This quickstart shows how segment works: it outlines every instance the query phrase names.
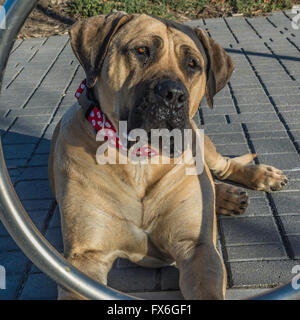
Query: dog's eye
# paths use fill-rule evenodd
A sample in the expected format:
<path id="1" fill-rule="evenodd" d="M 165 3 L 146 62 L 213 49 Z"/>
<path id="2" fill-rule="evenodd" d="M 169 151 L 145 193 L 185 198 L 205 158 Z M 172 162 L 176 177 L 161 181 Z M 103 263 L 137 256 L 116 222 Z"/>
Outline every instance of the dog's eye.
<path id="1" fill-rule="evenodd" d="M 139 47 L 137 50 L 139 54 L 144 54 L 146 52 L 146 48 L 144 47 Z"/>
<path id="2" fill-rule="evenodd" d="M 150 53 L 149 48 L 144 46 L 143 46 L 136 48 L 136 53 L 139 55 L 144 56 L 148 56 L 149 58 Z"/>
<path id="3" fill-rule="evenodd" d="M 134 51 L 136 58 L 143 64 L 141 65 L 146 65 L 148 62 L 150 58 L 150 49 L 148 47 L 144 46 L 139 46 L 134 49 Z"/>
<path id="4" fill-rule="evenodd" d="M 191 68 L 195 68 L 196 64 L 195 60 L 190 60 L 188 64 Z"/>
<path id="5" fill-rule="evenodd" d="M 201 68 L 197 61 L 196 60 L 192 58 L 193 59 L 189 59 L 188 62 L 188 67 L 193 70 Z"/>

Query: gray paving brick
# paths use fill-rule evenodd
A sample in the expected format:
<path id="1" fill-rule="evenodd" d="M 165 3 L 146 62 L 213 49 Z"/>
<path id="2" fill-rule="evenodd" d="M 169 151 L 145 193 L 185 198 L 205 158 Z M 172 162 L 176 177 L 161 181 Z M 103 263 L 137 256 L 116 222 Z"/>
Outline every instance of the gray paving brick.
<path id="1" fill-rule="evenodd" d="M 270 216 L 272 213 L 271 209 L 266 198 L 264 197 L 259 197 L 251 198 L 250 196 L 249 200 L 249 205 L 246 211 L 241 217 L 245 217 L 264 216 Z M 248 192 L 249 196 L 252 194 Z"/>
<path id="2" fill-rule="evenodd" d="M 27 258 L 22 252 L 18 251 L 12 251 L 8 252 L 0 252 L 0 265 L 1 265 L 5 268 L 7 276 L 8 275 L 14 275 L 21 274 L 23 275 L 26 269 L 27 264 L 29 260 Z"/>
<path id="3" fill-rule="evenodd" d="M 56 283 L 43 273 L 40 273 L 36 274 L 31 274 L 29 275 L 21 294 L 20 297 L 21 300 L 45 300 L 43 299 L 51 300 L 55 300 L 57 297 L 57 287 Z"/>
<path id="4" fill-rule="evenodd" d="M 7 132 L 7 133 L 3 139 L 2 142 L 4 145 L 7 144 L 35 144 L 37 143 L 39 139 L 38 137 L 30 136 L 14 132 Z"/>
<path id="5" fill-rule="evenodd" d="M 268 81 L 264 80 L 264 85 L 268 87 L 266 88 L 279 88 L 279 90 L 282 90 L 283 88 L 290 87 L 297 87 L 299 84 L 297 82 L 293 81 L 291 79 L 289 80 Z"/>
<path id="6" fill-rule="evenodd" d="M 42 231 L 45 226 L 46 222 L 47 219 L 49 214 L 48 210 L 39 210 L 35 211 L 31 211 L 29 214 L 29 215 L 33 222 L 40 231 Z"/>
<path id="7" fill-rule="evenodd" d="M 226 120 L 224 115 L 207 115 L 203 117 L 204 119 L 204 124 L 219 123 L 226 123 Z"/>
<path id="8" fill-rule="evenodd" d="M 6 273 L 6 289 L 0 289 L 0 300 L 13 300 L 16 298 L 19 286 L 21 285 L 21 283 L 23 276 L 22 274 L 14 275 L 7 275 Z"/>
<path id="9" fill-rule="evenodd" d="M 300 130 L 294 129 L 295 130 L 290 130 L 290 131 L 293 136 L 295 140 L 300 141 Z"/>
<path id="10" fill-rule="evenodd" d="M 62 236 L 60 227 L 55 227 L 57 228 L 51 228 L 47 230 L 45 235 L 46 239 L 50 242 L 52 246 L 60 252 L 63 252 Z"/>
<path id="11" fill-rule="evenodd" d="M 283 173 L 288 177 L 289 181 L 293 180 L 298 181 L 296 180 L 300 180 L 300 167 L 299 169 L 293 170 L 292 171 L 288 170 L 283 170 Z"/>
<path id="12" fill-rule="evenodd" d="M 277 96 L 273 96 L 272 98 L 276 105 L 289 105 L 298 104 L 300 101 L 300 95 L 295 95 L 295 94 L 293 95 L 289 95 Z"/>
<path id="13" fill-rule="evenodd" d="M 60 215 L 59 208 L 57 205 L 54 211 L 54 213 L 49 223 L 49 228 L 60 228 L 61 226 Z"/>
<path id="14" fill-rule="evenodd" d="M 281 139 L 257 139 L 253 141 L 253 144 L 256 152 L 260 154 L 281 153 L 289 153 L 295 152 L 295 148 L 289 139 L 283 138 L 279 138 Z"/>
<path id="15" fill-rule="evenodd" d="M 278 244 L 258 244 L 254 245 L 232 246 L 226 246 L 226 250 L 228 258 L 228 262 L 242 261 L 257 260 L 272 260 L 287 259 L 287 256 L 283 247 L 279 242 Z"/>
<path id="16" fill-rule="evenodd" d="M 288 183 L 285 187 L 284 191 L 300 191 L 300 181 L 298 180 L 290 180 L 288 177 L 289 181 Z"/>
<path id="17" fill-rule="evenodd" d="M 18 250 L 18 247 L 12 238 L 6 232 L 6 236 L 1 236 L 0 234 L 0 252 L 4 252 L 10 250 L 8 251 L 16 250 L 14 251 Z M 1 229 L 0 231 L 1 233 Z"/>
<path id="18" fill-rule="evenodd" d="M 40 124 L 48 124 L 50 120 L 51 116 L 48 114 L 46 115 L 36 115 L 28 116 L 30 115 L 19 116 L 14 126 L 20 125 L 24 126 L 28 126 L 33 123 Z"/>
<path id="19" fill-rule="evenodd" d="M 246 143 L 246 140 L 243 134 L 241 133 L 231 133 L 225 134 L 221 133 L 223 134 L 219 134 L 211 135 L 209 136 L 215 145 L 232 144 L 236 144 Z"/>
<path id="20" fill-rule="evenodd" d="M 270 112 L 274 111 L 274 107 L 271 104 L 271 103 L 258 104 L 254 103 L 256 104 L 248 104 L 240 105 L 239 103 L 238 107 L 241 113 L 245 113 Z"/>
<path id="21" fill-rule="evenodd" d="M 299 91 L 299 88 L 291 87 L 285 87 L 284 90 L 280 90 L 277 88 L 272 87 L 268 87 L 267 89 L 269 94 L 273 97 L 273 99 L 277 96 L 281 96 L 283 100 L 283 96 L 288 95 L 295 95 L 295 93 Z"/>
<path id="22" fill-rule="evenodd" d="M 51 116 L 53 113 L 55 109 L 55 107 L 49 105 L 49 106 L 33 108 L 29 107 L 27 107 L 24 109 L 16 110 L 12 110 L 9 114 L 8 116 L 11 117 L 15 117 L 38 116 Z M 41 103 L 40 106 L 42 105 Z"/>
<path id="23" fill-rule="evenodd" d="M 238 132 L 242 133 L 243 131 L 241 125 L 238 123 L 232 123 L 228 124 L 206 124 L 201 127 L 204 129 L 205 133 L 211 135 L 211 134 L 226 133 L 238 133 Z"/>
<path id="24" fill-rule="evenodd" d="M 258 139 L 262 139 L 279 138 L 288 138 L 288 135 L 286 131 L 282 130 L 280 131 L 264 131 L 252 132 L 248 132 L 249 136 L 251 141 Z"/>
<path id="25" fill-rule="evenodd" d="M 22 118 L 18 118 L 14 123 L 10 130 L 10 131 L 29 136 L 38 137 L 42 135 L 47 124 L 48 123 L 45 123 L 41 124 L 38 120 L 38 122 L 34 122 L 35 121 L 34 117 L 31 117 L 25 121 L 24 117 Z"/>
<path id="26" fill-rule="evenodd" d="M 294 258 L 296 259 L 300 259 L 300 235 L 289 235 L 288 238 L 292 248 L 294 254 Z"/>
<path id="27" fill-rule="evenodd" d="M 9 235 L 7 231 L 1 221 L 0 224 L 0 237 L 8 236 Z"/>
<path id="28" fill-rule="evenodd" d="M 202 107 L 201 105 L 201 109 L 204 116 L 215 115 L 233 114 L 236 114 L 236 108 L 235 110 L 234 106 L 218 106 L 218 105 L 211 109 L 209 108 L 205 106 L 206 107 Z"/>
<path id="29" fill-rule="evenodd" d="M 286 80 L 286 81 L 290 80 L 290 78 L 287 74 L 282 71 L 281 73 L 277 73 L 275 74 L 271 73 L 261 74 L 262 81 L 265 82 L 271 81 L 275 81 L 279 79 L 282 81 Z"/>
<path id="30" fill-rule="evenodd" d="M 0 120 L 0 125 L 1 131 L 5 131 L 14 123 L 15 119 L 11 118 L 10 119 L 1 117 Z"/>
<path id="31" fill-rule="evenodd" d="M 284 260 L 270 261 L 256 261 L 238 262 L 234 262 L 230 263 L 230 265 L 232 276 L 233 287 L 250 286 L 263 286 L 272 284 L 281 284 L 291 280 L 294 275 L 291 272 L 292 268 L 300 262 L 299 260 Z"/>
<path id="32" fill-rule="evenodd" d="M 284 228 L 285 233 L 289 235 L 293 234 L 294 235 L 300 235 L 300 215 L 281 215 L 281 217 L 280 218 Z"/>
<path id="33" fill-rule="evenodd" d="M 285 130 L 285 129 L 282 123 L 278 120 L 277 121 L 273 121 L 259 122 L 248 121 L 245 123 L 248 131 L 249 131 L 251 135 L 251 132 L 261 132 L 272 131 L 270 132 Z"/>
<path id="34" fill-rule="evenodd" d="M 233 102 L 231 98 L 232 97 L 214 97 L 213 102 L 214 100 L 214 105 L 217 109 L 218 105 L 225 106 L 233 106 Z"/>
<path id="35" fill-rule="evenodd" d="M 286 122 L 289 124 L 290 123 L 299 123 L 300 121 L 300 112 L 281 112 L 281 114 Z"/>
<path id="36" fill-rule="evenodd" d="M 166 290 L 178 290 L 179 288 L 179 272 L 177 268 L 175 267 L 165 267 L 161 269 L 161 288 L 163 291 Z"/>
<path id="37" fill-rule="evenodd" d="M 222 145 L 218 145 L 216 149 L 217 149 L 218 152 L 225 156 L 238 156 L 247 153 L 251 152 L 250 151 L 246 143 L 244 144 Z"/>
<path id="38" fill-rule="evenodd" d="M 10 160 L 6 159 L 6 165 L 8 169 L 23 167 L 26 165 L 28 159 L 24 158 L 22 159 L 12 159 Z"/>
<path id="39" fill-rule="evenodd" d="M 278 118 L 275 112 L 263 112 L 259 113 L 246 113 L 235 115 L 229 115 L 230 121 L 233 122 L 253 122 L 253 121 L 257 122 L 276 121 Z"/>
<path id="40" fill-rule="evenodd" d="M 276 193 L 272 194 L 272 197 L 276 206 L 277 210 L 279 214 L 284 213 L 299 213 L 300 215 L 300 192 L 298 191 L 296 192 L 292 192 Z"/>
<path id="41" fill-rule="evenodd" d="M 39 144 L 36 150 L 35 149 L 35 154 L 41 154 L 48 153 L 50 152 L 50 148 L 51 142 L 50 140 L 43 139 Z"/>
<path id="42" fill-rule="evenodd" d="M 48 179 L 48 167 L 44 166 L 45 167 L 32 167 L 26 168 L 23 172 L 19 177 L 20 180 L 46 179 Z"/>
<path id="43" fill-rule="evenodd" d="M 257 87 L 253 88 L 239 88 L 233 91 L 235 96 L 238 95 L 240 96 L 245 95 L 253 95 L 255 96 L 257 94 L 263 95 L 265 94 L 263 89 L 261 87 Z M 249 73 L 253 72 L 252 71 L 252 69 L 247 69 L 244 71 L 241 67 L 240 69 L 239 67 L 238 72 Z M 257 104 L 256 102 L 255 105 Z"/>
<path id="44" fill-rule="evenodd" d="M 236 94 L 235 93 L 235 97 L 237 101 L 238 105 L 242 105 L 259 104 L 268 104 L 269 102 L 269 101 L 268 97 L 264 94 L 258 94 L 254 95 L 252 94 L 248 95 L 242 94 L 244 95 Z"/>
<path id="45" fill-rule="evenodd" d="M 49 158 L 48 154 L 35 154 L 37 155 L 33 155 L 29 162 L 28 166 L 47 166 L 48 164 L 48 158 Z"/>
<path id="46" fill-rule="evenodd" d="M 29 200 L 22 200 L 22 204 L 26 210 L 30 212 L 44 210 L 49 210 L 53 202 L 53 200 L 51 199 L 33 199 Z"/>
<path id="47" fill-rule="evenodd" d="M 3 148 L 5 159 L 10 159 L 25 158 L 29 158 L 34 150 L 35 146 L 35 144 L 18 144 L 14 145 L 4 145 Z"/>
<path id="48" fill-rule="evenodd" d="M 228 88 L 228 86 L 226 86 L 214 96 L 217 98 L 222 97 L 230 98 L 231 96 L 230 92 Z"/>
<path id="49" fill-rule="evenodd" d="M 296 168 L 300 167 L 299 166 L 299 155 L 295 153 L 284 153 L 280 154 L 264 154 L 262 155 L 258 154 L 258 158 L 261 164 L 262 163 L 267 164 L 273 166 L 282 170 L 288 170 Z"/>
<path id="50" fill-rule="evenodd" d="M 21 200 L 38 199 L 40 198 L 43 199 L 53 198 L 48 180 L 37 180 L 33 181 L 22 181 L 17 184 L 15 188 L 17 193 L 19 196 Z"/>
<path id="51" fill-rule="evenodd" d="M 10 169 L 8 170 L 10 178 L 11 177 L 15 177 L 19 176 L 22 172 L 22 169 L 18 168 L 16 169 Z"/>
<path id="52" fill-rule="evenodd" d="M 137 267 L 135 268 L 126 268 L 118 269 L 114 268 L 109 272 L 108 277 L 108 285 L 112 287 L 121 291 L 128 292 L 147 291 L 156 290 L 156 269 L 148 268 Z"/>
<path id="53" fill-rule="evenodd" d="M 117 259 L 116 263 L 116 267 L 119 268 L 136 268 L 138 265 L 130 261 L 131 260 L 125 259 L 120 258 L 118 259 Z"/>
<path id="54" fill-rule="evenodd" d="M 288 128 L 291 130 L 293 130 L 300 129 L 300 123 L 298 122 L 293 123 L 289 122 L 288 124 Z"/>
<path id="55" fill-rule="evenodd" d="M 234 245 L 243 244 L 267 243 L 271 242 L 280 243 L 280 238 L 274 221 L 272 217 L 245 217 L 241 218 L 222 219 L 221 222 L 222 229 L 225 236 L 225 241 L 227 245 L 236 244 Z"/>
<path id="56" fill-rule="evenodd" d="M 245 78 L 244 80 L 240 78 L 238 78 L 230 80 L 230 84 L 231 83 L 233 87 L 249 87 L 249 85 L 253 85 L 255 87 L 259 87 L 259 81 L 255 79 L 248 77 L 250 78 Z"/>

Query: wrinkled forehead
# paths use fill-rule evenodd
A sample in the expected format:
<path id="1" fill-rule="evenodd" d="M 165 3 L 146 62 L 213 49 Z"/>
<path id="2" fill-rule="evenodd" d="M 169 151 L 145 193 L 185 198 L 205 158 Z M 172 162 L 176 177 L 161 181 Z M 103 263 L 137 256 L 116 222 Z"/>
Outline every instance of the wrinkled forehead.
<path id="1" fill-rule="evenodd" d="M 149 15 L 143 14 L 141 15 L 134 15 L 134 18 L 125 25 L 118 33 L 118 37 L 123 41 L 128 42 L 134 39 L 151 37 L 152 35 L 160 36 L 163 40 L 167 42 L 170 35 L 171 34 L 173 41 L 181 45 L 185 45 L 189 46 L 195 50 L 199 51 L 202 56 L 206 65 L 207 61 L 206 53 L 203 46 L 193 29 L 188 26 L 178 23 L 160 18 L 151 16 Z"/>

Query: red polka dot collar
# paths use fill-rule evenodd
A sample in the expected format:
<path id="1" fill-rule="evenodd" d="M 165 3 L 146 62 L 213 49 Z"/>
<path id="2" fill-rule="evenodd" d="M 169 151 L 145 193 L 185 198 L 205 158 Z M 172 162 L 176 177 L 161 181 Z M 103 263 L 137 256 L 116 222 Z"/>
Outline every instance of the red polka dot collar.
<path id="1" fill-rule="evenodd" d="M 90 105 L 89 108 L 87 116 L 88 121 L 91 123 L 94 128 L 96 132 L 96 133 L 102 129 L 110 129 L 116 133 L 116 131 L 110 120 L 106 118 L 105 114 L 101 111 L 101 109 L 96 106 L 96 102 L 95 105 Z M 86 80 L 83 80 L 80 85 L 75 94 L 75 96 L 78 100 L 86 88 Z"/>
<path id="2" fill-rule="evenodd" d="M 89 121 L 95 130 L 96 134 L 102 130 L 107 138 L 109 143 L 119 149 L 127 152 L 127 148 L 122 145 L 117 132 L 113 125 L 110 121 L 101 110 L 100 108 L 96 106 L 96 102 L 89 100 L 89 104 L 86 116 L 88 121 Z M 149 157 L 153 156 L 158 155 L 157 151 L 147 146 L 137 149 L 136 154 L 138 156 Z M 75 96 L 80 102 L 80 98 L 86 89 L 86 80 L 83 80 L 80 85 L 75 94 Z"/>

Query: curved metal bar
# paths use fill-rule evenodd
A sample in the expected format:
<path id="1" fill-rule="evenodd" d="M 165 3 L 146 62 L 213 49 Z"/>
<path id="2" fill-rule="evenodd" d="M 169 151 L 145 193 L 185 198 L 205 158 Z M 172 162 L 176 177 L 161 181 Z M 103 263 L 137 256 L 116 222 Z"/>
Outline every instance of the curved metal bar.
<path id="1" fill-rule="evenodd" d="M 22 205 L 14 189 L 9 176 L 3 154 L 2 144 L 0 138 L 0 219 L 12 237 L 21 249 L 34 264 L 56 282 L 63 287 L 88 299 L 106 299 L 133 300 L 137 298 L 126 295 L 108 287 L 100 284 L 90 278 L 67 262 L 51 245 L 43 236 L 35 226 Z M 7 0 L 4 6 L 6 13 L 6 29 L 0 31 L 0 91 L 4 73 L 8 58 L 16 37 L 23 24 L 37 2 L 37 0 Z M 288 284 L 270 291 L 262 295 L 251 298 L 257 300 L 269 300 L 300 299 L 300 290 L 294 290 L 290 282 Z"/>
<path id="2" fill-rule="evenodd" d="M 43 236 L 35 226 L 22 205 L 15 191 L 10 179 L 7 169 L 3 154 L 2 145 L 0 140 L 0 219 L 12 237 L 21 249 L 36 266 L 63 287 L 88 299 L 97 299 L 132 300 L 136 298 L 118 292 L 93 280 L 67 262 L 50 244 Z M 8 57 L 16 37 L 26 18 L 33 8 L 37 1 L 35 0 L 11 0 L 6 2 L 4 7 L 6 11 L 6 30 L 0 30 L 0 89 L 4 72 Z"/>
<path id="3" fill-rule="evenodd" d="M 289 283 L 273 289 L 263 294 L 255 296 L 250 298 L 250 300 L 300 300 L 300 288 L 298 289 L 294 289 L 292 285 L 292 282 Z"/>

